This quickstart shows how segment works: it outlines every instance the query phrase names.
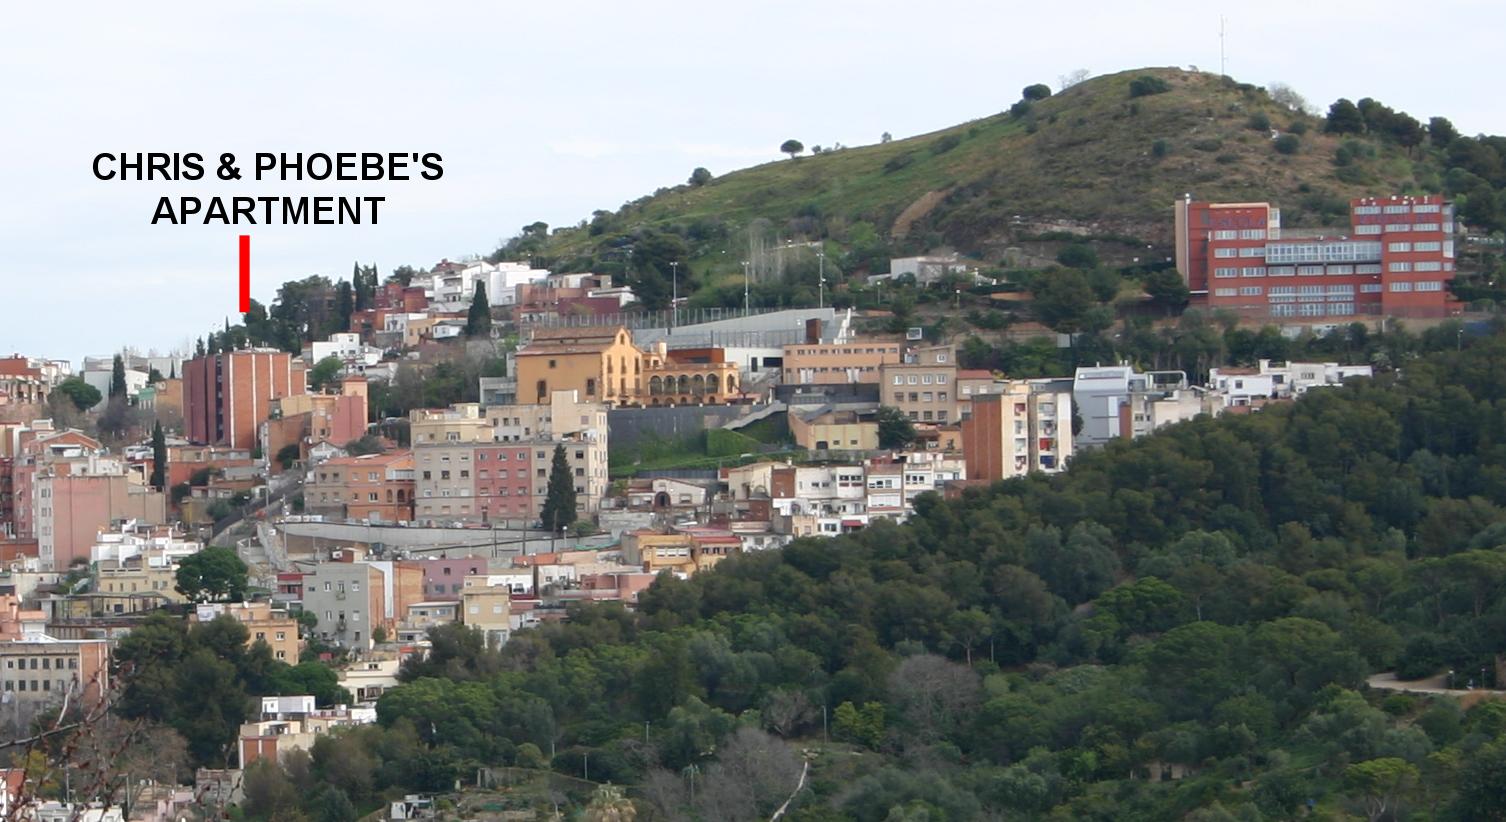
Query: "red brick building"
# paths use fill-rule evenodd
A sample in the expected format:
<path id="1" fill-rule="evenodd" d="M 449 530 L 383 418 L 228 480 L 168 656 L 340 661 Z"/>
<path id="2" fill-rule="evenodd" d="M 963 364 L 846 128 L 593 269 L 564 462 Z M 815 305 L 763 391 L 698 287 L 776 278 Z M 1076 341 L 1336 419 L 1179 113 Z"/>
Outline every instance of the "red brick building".
<path id="1" fill-rule="evenodd" d="M 183 367 L 184 397 L 184 419 L 187 438 L 195 444 L 212 444 L 249 449 L 256 447 L 260 424 L 270 416 L 272 400 L 306 393 L 306 380 L 302 363 L 287 352 L 268 349 L 249 349 L 200 357 L 186 362 Z"/>
<path id="2" fill-rule="evenodd" d="M 1279 210 L 1268 203 L 1205 203 L 1181 197 L 1175 205 L 1176 264 L 1197 303 L 1279 318 L 1341 319 L 1358 314 L 1421 317 L 1438 317 L 1456 313 L 1460 307 L 1447 287 L 1455 274 L 1454 207 L 1437 194 L 1355 199 L 1350 203 L 1350 225 L 1346 228 L 1283 230 Z"/>

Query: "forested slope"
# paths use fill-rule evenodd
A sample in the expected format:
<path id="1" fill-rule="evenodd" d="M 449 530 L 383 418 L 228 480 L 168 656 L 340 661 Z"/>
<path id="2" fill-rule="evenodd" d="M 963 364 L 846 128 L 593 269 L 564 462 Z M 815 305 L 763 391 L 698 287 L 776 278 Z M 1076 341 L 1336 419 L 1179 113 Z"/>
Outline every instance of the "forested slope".
<path id="1" fill-rule="evenodd" d="M 1399 665 L 1408 676 L 1456 670 L 1459 680 L 1492 678 L 1506 625 L 1506 339 L 1494 336 L 1402 363 L 1399 370 L 1251 415 L 1197 421 L 1080 457 L 1065 475 L 1008 482 L 949 501 L 927 496 L 911 522 L 732 559 L 686 582 L 664 577 L 643 594 L 637 614 L 607 605 L 575 607 L 569 622 L 519 633 L 498 653 L 461 629 L 438 630 L 432 658 L 404 670 L 409 683 L 381 697 L 379 726 L 320 742 L 302 776 L 254 770 L 252 816 L 290 810 L 299 793 L 262 788 L 321 777 L 360 805 L 383 790 L 440 790 L 478 764 L 516 764 L 626 784 L 645 818 L 764 819 L 797 782 L 802 749 L 812 752 L 812 783 L 797 799 L 792 819 L 1281 819 L 1312 801 L 1325 814 L 1406 811 L 1414 818 L 1497 819 L 1506 805 L 1506 702 L 1485 702 L 1465 712 L 1455 701 L 1367 692 L 1364 677 Z"/>

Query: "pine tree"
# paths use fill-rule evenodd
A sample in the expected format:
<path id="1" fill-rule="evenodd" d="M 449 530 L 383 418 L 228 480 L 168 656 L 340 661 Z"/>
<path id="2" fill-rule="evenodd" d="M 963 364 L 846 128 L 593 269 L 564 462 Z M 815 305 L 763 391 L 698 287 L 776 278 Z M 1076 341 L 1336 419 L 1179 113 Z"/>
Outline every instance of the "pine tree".
<path id="1" fill-rule="evenodd" d="M 467 337 L 490 336 L 491 324 L 490 309 L 484 283 L 477 281 L 475 288 L 475 292 L 469 309 L 466 328 Z"/>
<path id="2" fill-rule="evenodd" d="M 127 393 L 127 386 L 123 358 L 118 354 L 113 357 L 112 370 L 112 375 L 108 395 L 112 399 L 118 397 L 124 398 Z"/>
<path id="3" fill-rule="evenodd" d="M 207 351 L 204 339 L 201 337 L 196 340 L 195 351 L 195 358 L 206 356 Z"/>
<path id="4" fill-rule="evenodd" d="M 547 494 L 541 514 L 541 522 L 552 532 L 556 532 L 576 521 L 577 496 L 570 467 L 564 445 L 557 444 L 554 454 L 547 489 Z"/>
<path id="5" fill-rule="evenodd" d="M 153 467 L 150 480 L 150 485 L 160 491 L 165 491 L 168 458 L 164 433 L 159 419 L 154 424 L 152 435 Z"/>

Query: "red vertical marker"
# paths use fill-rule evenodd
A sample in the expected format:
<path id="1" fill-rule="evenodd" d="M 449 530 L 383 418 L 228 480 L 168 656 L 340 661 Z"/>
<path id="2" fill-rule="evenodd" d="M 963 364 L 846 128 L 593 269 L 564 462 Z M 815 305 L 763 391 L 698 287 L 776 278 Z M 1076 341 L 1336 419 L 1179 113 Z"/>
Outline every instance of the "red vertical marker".
<path id="1" fill-rule="evenodd" d="M 249 311 L 250 305 L 250 235 L 239 235 L 239 311 L 244 314 Z"/>

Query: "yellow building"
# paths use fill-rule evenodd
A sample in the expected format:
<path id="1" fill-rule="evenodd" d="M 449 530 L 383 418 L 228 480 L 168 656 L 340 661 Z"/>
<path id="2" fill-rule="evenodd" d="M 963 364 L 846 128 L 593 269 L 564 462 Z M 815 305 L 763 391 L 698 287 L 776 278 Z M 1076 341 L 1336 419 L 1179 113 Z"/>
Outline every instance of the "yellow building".
<path id="1" fill-rule="evenodd" d="M 523 404 L 548 404 L 557 392 L 574 390 L 580 402 L 616 405 L 675 405 L 726 402 L 741 390 L 737 364 L 726 361 L 721 348 L 670 349 L 661 341 L 646 351 L 637 347 L 625 327 L 612 329 L 586 328 L 536 330 L 533 340 L 516 353 L 517 399 Z"/>
<path id="2" fill-rule="evenodd" d="M 878 424 L 874 413 L 861 414 L 852 410 L 837 410 L 826 408 L 801 410 L 797 408 L 789 410 L 788 417 L 790 430 L 797 444 L 808 450 L 816 451 L 839 450 L 865 451 L 878 449 Z"/>
<path id="3" fill-rule="evenodd" d="M 643 389 L 643 353 L 632 343 L 631 336 L 625 328 L 584 328 L 536 329 L 532 341 L 516 352 L 517 395 L 520 402 L 545 404 L 550 402 L 553 391 L 575 389 L 582 401 L 619 405 L 632 404 Z"/>
<path id="4" fill-rule="evenodd" d="M 264 642 L 270 647 L 274 658 L 292 665 L 298 664 L 302 646 L 298 623 L 286 611 L 274 610 L 269 602 L 245 602 L 241 603 L 211 603 L 199 604 L 190 616 L 191 621 L 198 622 L 210 621 L 221 615 L 228 615 L 244 625 L 248 629 L 247 648 L 259 641 Z"/>
<path id="5" fill-rule="evenodd" d="M 486 576 L 472 575 L 464 578 L 459 612 L 462 623 L 480 630 L 486 638 L 489 645 L 500 646 L 506 642 L 512 628 L 511 611 L 511 597 L 509 589 L 505 584 L 492 585 Z"/>
<path id="6" fill-rule="evenodd" d="M 186 602 L 186 598 L 176 590 L 176 566 L 144 567 L 138 563 L 128 562 L 124 567 L 113 561 L 101 561 L 96 568 L 97 591 L 106 594 L 153 594 L 175 603 Z"/>

